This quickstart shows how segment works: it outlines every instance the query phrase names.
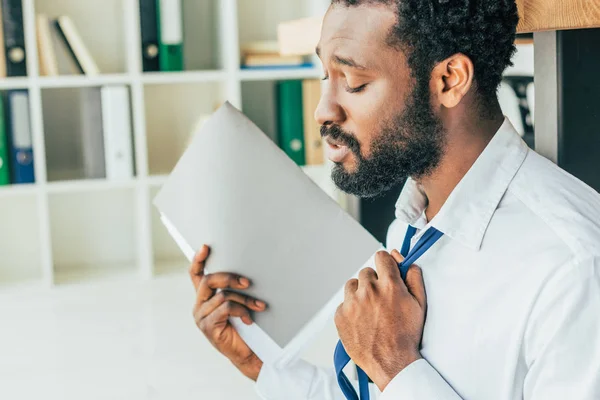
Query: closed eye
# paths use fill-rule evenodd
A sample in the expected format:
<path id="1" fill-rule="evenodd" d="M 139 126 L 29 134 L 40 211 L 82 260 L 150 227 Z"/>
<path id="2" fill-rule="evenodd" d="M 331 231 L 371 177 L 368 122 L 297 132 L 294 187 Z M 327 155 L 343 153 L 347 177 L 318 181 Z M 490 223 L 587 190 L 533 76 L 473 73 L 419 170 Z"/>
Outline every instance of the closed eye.
<path id="1" fill-rule="evenodd" d="M 364 84 L 358 87 L 354 88 L 347 87 L 346 90 L 350 93 L 356 93 L 360 92 L 364 90 L 368 84 Z"/>

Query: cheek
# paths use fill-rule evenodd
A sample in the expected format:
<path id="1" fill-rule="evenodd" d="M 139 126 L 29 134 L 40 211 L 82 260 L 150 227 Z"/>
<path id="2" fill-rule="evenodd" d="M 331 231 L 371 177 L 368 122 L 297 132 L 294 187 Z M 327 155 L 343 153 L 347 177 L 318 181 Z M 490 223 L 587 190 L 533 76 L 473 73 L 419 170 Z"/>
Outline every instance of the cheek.
<path id="1" fill-rule="evenodd" d="M 401 90 L 394 90 L 394 85 L 384 82 L 370 85 L 365 92 L 358 94 L 344 94 L 344 108 L 346 111 L 346 123 L 343 127 L 354 134 L 358 140 L 361 146 L 361 152 L 364 157 L 369 157 L 371 153 L 371 144 L 376 137 L 380 134 L 385 121 L 388 121 L 403 111 L 404 105 Z"/>

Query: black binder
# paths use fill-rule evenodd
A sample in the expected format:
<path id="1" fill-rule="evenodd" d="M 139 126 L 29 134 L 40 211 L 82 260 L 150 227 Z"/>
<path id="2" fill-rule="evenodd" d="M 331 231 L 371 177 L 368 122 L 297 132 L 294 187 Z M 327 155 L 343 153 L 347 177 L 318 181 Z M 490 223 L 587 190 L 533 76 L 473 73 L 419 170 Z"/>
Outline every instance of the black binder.
<path id="1" fill-rule="evenodd" d="M 159 38 L 158 27 L 157 0 L 139 0 L 140 14 L 141 42 L 142 62 L 143 72 L 160 71 L 159 56 Z"/>
<path id="2" fill-rule="evenodd" d="M 27 75 L 25 44 L 22 0 L 2 0 L 2 13 L 5 47 L 5 52 L 7 76 L 11 77 Z"/>

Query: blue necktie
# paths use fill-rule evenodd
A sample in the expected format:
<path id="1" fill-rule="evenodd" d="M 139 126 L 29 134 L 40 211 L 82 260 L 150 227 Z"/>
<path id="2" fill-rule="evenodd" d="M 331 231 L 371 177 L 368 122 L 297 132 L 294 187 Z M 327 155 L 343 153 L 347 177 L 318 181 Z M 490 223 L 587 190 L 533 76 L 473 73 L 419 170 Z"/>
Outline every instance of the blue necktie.
<path id="1" fill-rule="evenodd" d="M 351 359 L 345 350 L 341 341 L 338 341 L 334 355 L 334 362 L 338 383 L 343 393 L 347 400 L 369 400 L 369 377 L 361 368 L 357 366 L 357 371 L 359 387 L 360 397 L 358 396 L 351 383 L 344 373 L 343 370 Z M 403 262 L 399 264 L 402 279 L 405 280 L 408 269 L 412 265 L 443 236 L 443 233 L 434 228 L 429 228 L 423 235 L 411 251 L 410 248 L 411 241 L 415 234 L 417 229 L 409 225 L 404 240 L 401 250 L 401 253 L 404 258 Z"/>

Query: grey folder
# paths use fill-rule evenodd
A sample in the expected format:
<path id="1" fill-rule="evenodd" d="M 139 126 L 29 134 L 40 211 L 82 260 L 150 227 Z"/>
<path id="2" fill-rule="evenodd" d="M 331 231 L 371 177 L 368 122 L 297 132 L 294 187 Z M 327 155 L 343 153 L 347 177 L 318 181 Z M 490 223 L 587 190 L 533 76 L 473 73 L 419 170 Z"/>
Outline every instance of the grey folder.
<path id="1" fill-rule="evenodd" d="M 266 301 L 269 306 L 267 312 L 255 314 L 254 332 L 238 323 L 242 336 L 258 355 L 275 362 L 295 357 L 301 347 L 320 330 L 326 320 L 332 317 L 341 300 L 345 283 L 357 273 L 382 245 L 315 184 L 292 160 L 240 111 L 226 101 L 194 135 L 188 147 L 153 201 L 169 230 L 189 259 L 204 244 L 210 244 L 212 251 L 206 266 L 208 273 L 224 271 L 241 274 L 251 279 L 254 285 L 246 293 Z M 266 341 L 255 336 L 266 335 L 271 347 L 289 353 L 274 356 L 261 347 Z"/>

